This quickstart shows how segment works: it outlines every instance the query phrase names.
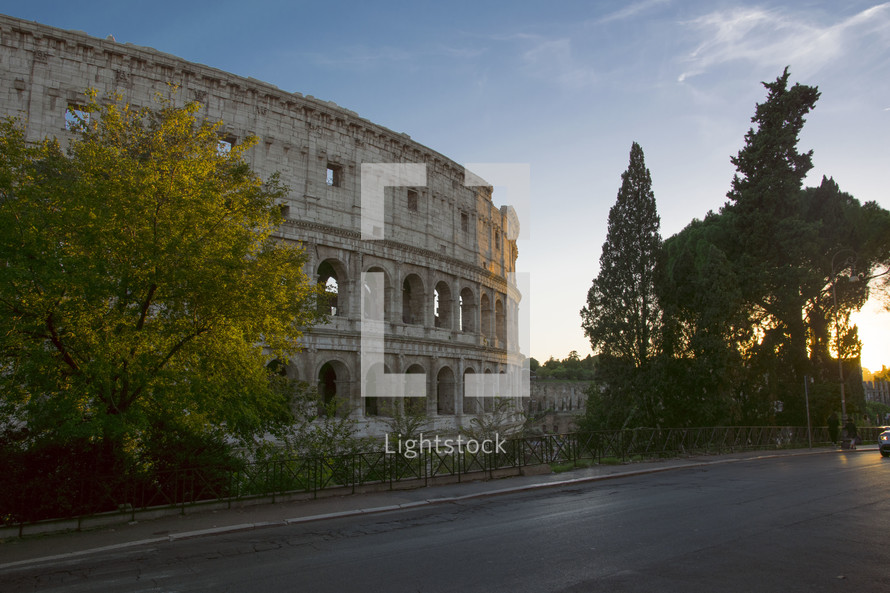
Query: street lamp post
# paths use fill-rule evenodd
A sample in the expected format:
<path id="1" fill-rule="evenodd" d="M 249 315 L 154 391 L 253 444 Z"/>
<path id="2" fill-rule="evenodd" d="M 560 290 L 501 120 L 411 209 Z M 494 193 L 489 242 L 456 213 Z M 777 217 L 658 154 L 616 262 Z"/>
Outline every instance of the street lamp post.
<path id="1" fill-rule="evenodd" d="M 845 403 L 845 384 L 841 354 L 841 338 L 839 328 L 839 315 L 836 292 L 836 287 L 838 276 L 835 266 L 836 257 L 842 253 L 846 253 L 852 254 L 844 262 L 842 270 L 856 262 L 856 253 L 849 249 L 841 249 L 835 253 L 832 259 L 832 291 L 835 319 L 836 347 L 837 352 L 838 370 L 840 385 L 842 412 L 842 425 L 846 425 L 847 417 Z M 855 278 L 851 275 L 848 279 L 852 281 Z"/>
<path id="2" fill-rule="evenodd" d="M 808 384 L 812 378 L 806 375 L 804 377 L 805 398 L 806 406 L 807 424 L 808 444 L 809 448 L 812 448 L 812 431 L 810 411 L 808 391 Z"/>

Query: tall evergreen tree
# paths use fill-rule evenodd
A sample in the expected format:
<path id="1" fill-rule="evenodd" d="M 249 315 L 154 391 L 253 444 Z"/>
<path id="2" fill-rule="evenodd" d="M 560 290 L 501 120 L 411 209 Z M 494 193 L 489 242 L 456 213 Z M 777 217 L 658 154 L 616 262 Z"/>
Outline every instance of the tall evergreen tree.
<path id="1" fill-rule="evenodd" d="M 627 414 L 643 414 L 638 420 L 651 425 L 654 421 L 654 405 L 639 384 L 642 373 L 655 354 L 660 326 L 660 312 L 655 291 L 655 275 L 656 261 L 661 247 L 660 224 L 649 170 L 645 167 L 643 149 L 635 141 L 631 148 L 628 168 L 622 175 L 622 184 L 615 203 L 609 213 L 607 235 L 600 260 L 600 270 L 588 292 L 587 305 L 581 310 L 582 326 L 595 353 L 600 355 L 603 374 L 608 377 L 606 389 L 624 393 L 624 399 L 638 397 L 643 398 L 635 402 L 620 402 L 629 406 Z"/>
<path id="2" fill-rule="evenodd" d="M 765 360 L 775 363 L 769 373 L 771 398 L 787 402 L 796 400 L 804 375 L 809 372 L 807 346 L 806 310 L 808 285 L 822 285 L 819 275 L 814 273 L 813 259 L 818 250 L 820 228 L 803 217 L 803 180 L 812 167 L 812 151 L 800 152 L 797 146 L 806 115 L 815 105 L 820 95 L 816 87 L 797 84 L 789 87 L 790 72 L 787 67 L 776 80 L 763 84 L 768 92 L 766 102 L 757 105 L 752 121 L 756 125 L 746 133 L 745 145 L 731 161 L 738 168 L 728 195 L 737 227 L 735 233 L 742 248 L 737 263 L 745 296 L 750 305 L 765 313 L 762 326 L 765 336 L 762 343 Z"/>

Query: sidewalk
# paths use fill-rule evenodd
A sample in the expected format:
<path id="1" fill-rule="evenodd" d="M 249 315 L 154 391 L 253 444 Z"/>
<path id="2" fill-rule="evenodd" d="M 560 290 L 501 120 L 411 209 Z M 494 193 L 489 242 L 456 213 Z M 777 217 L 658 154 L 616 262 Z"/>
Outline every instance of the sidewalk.
<path id="1" fill-rule="evenodd" d="M 457 483 L 409 490 L 398 490 L 268 504 L 214 511 L 196 512 L 92 530 L 10 539 L 0 542 L 0 569 L 61 559 L 98 552 L 255 529 L 341 517 L 384 512 L 427 505 L 451 503 L 469 499 L 606 479 L 748 460 L 812 454 L 876 452 L 876 446 L 865 446 L 853 451 L 841 451 L 829 449 L 801 449 L 770 451 L 759 451 L 720 455 L 705 455 L 686 458 L 616 465 L 600 465 L 557 474 L 512 477 L 492 480 Z"/>

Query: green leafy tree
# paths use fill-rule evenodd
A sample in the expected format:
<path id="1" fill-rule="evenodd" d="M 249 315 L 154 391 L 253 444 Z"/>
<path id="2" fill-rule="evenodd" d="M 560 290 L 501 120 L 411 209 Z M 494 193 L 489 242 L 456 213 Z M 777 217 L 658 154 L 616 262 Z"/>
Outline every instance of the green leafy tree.
<path id="1" fill-rule="evenodd" d="M 784 402 L 777 422 L 804 423 L 803 383 L 805 374 L 826 381 L 837 381 L 836 360 L 831 362 L 828 345 L 841 344 L 840 356 L 852 364 L 844 376 L 853 378 L 861 347 L 855 327 L 851 327 L 849 314 L 864 305 L 869 293 L 869 281 L 886 264 L 888 252 L 888 214 L 873 203 L 864 205 L 842 192 L 833 180 L 823 179 L 820 187 L 802 189 L 803 179 L 812 166 L 812 151 L 800 152 L 797 146 L 806 115 L 814 107 L 820 95 L 818 88 L 799 84 L 790 85 L 788 68 L 773 82 L 764 84 L 768 92 L 766 102 L 758 104 L 752 121 L 757 125 L 747 133 L 745 146 L 733 160 L 738 170 L 728 196 L 732 202 L 727 208 L 735 221 L 734 240 L 741 246 L 736 268 L 746 301 L 758 322 L 755 330 L 762 338 L 754 349 L 756 367 L 766 378 L 765 391 L 770 399 Z M 856 380 L 849 391 L 855 408 L 861 407 L 862 389 Z M 852 275 L 865 281 L 852 283 L 841 280 Z M 836 326 L 841 335 L 830 336 Z"/>
<path id="2" fill-rule="evenodd" d="M 648 368 L 658 349 L 661 317 L 655 286 L 656 265 L 661 247 L 660 224 L 649 171 L 645 165 L 642 148 L 635 142 L 631 146 L 629 167 L 622 175 L 622 184 L 615 203 L 609 212 L 607 236 L 600 259 L 600 270 L 588 293 L 586 306 L 581 310 L 582 326 L 595 353 L 599 355 L 599 366 L 608 382 L 603 385 L 606 395 L 616 408 L 626 408 L 626 413 L 638 416 L 637 422 L 655 425 L 657 405 L 646 382 Z"/>
<path id="3" fill-rule="evenodd" d="M 155 107 L 135 108 L 118 99 L 100 102 L 94 94 L 65 152 L 53 138 L 35 145 L 25 143 L 23 131 L 12 120 L 0 123 L 0 401 L 6 426 L 26 426 L 30 439 L 89 439 L 118 454 L 144 451 L 153 427 L 167 424 L 192 433 L 234 436 L 246 440 L 293 420 L 288 394 L 270 385 L 269 359 L 285 359 L 298 350 L 302 329 L 320 319 L 314 305 L 317 289 L 303 271 L 305 257 L 299 248 L 271 236 L 281 219 L 277 202 L 287 192 L 275 176 L 262 182 L 243 160 L 253 138 L 224 151 L 220 148 L 221 126 L 201 118 L 198 103 L 176 108 L 171 98 L 159 98 Z"/>
<path id="4" fill-rule="evenodd" d="M 858 378 L 859 357 L 861 346 L 857 329 L 850 321 L 851 313 L 859 309 L 865 304 L 873 289 L 881 290 L 880 277 L 886 279 L 890 257 L 890 213 L 873 202 L 861 203 L 850 195 L 841 191 L 833 179 L 823 179 L 819 187 L 805 189 L 804 194 L 805 216 L 819 226 L 818 256 L 813 258 L 813 281 L 807 288 L 807 315 L 812 376 L 821 381 L 835 381 L 837 377 L 836 356 L 839 342 L 841 356 L 845 363 L 848 388 L 848 393 L 864 397 Z"/>
<path id="5" fill-rule="evenodd" d="M 788 69 L 773 82 L 765 83 L 768 99 L 757 107 L 743 148 L 732 160 L 738 170 L 728 196 L 731 200 L 717 213 L 695 221 L 665 243 L 658 292 L 664 311 L 664 352 L 671 358 L 666 367 L 679 387 L 674 395 L 666 394 L 664 402 L 669 415 L 680 420 L 683 409 L 698 411 L 698 424 L 719 417 L 735 423 L 805 423 L 804 375 L 817 378 L 811 392 L 819 402 L 840 402 L 836 362 L 831 353 L 837 342 L 833 327 L 839 326 L 843 358 L 851 362 L 845 373 L 850 401 L 859 402 L 861 390 L 852 367 L 858 364 L 858 336 L 848 317 L 868 299 L 869 280 L 886 270 L 890 248 L 890 214 L 873 203 L 862 204 L 839 189 L 832 179 L 823 179 L 820 187 L 802 189 L 803 179 L 812 166 L 812 151 L 801 153 L 796 146 L 806 116 L 820 95 L 816 88 L 797 84 L 789 87 Z M 843 281 L 852 274 L 863 277 L 861 282 Z M 832 408 L 819 411 L 827 417 Z"/>
<path id="6" fill-rule="evenodd" d="M 711 214 L 703 221 L 695 221 L 681 232 L 665 241 L 663 260 L 658 282 L 659 301 L 664 308 L 663 349 L 659 362 L 660 385 L 665 411 L 665 423 L 670 426 L 696 426 L 724 424 L 731 421 L 745 355 L 752 342 L 751 320 L 742 299 L 740 286 L 728 255 L 719 245 L 727 232 L 728 218 Z"/>
<path id="7" fill-rule="evenodd" d="M 596 358 L 589 355 L 582 360 L 576 350 L 572 351 L 564 360 L 558 360 L 551 356 L 542 366 L 533 359 L 532 370 L 536 371 L 536 379 L 547 379 L 577 381 L 589 381 L 594 379 L 595 372 Z"/>

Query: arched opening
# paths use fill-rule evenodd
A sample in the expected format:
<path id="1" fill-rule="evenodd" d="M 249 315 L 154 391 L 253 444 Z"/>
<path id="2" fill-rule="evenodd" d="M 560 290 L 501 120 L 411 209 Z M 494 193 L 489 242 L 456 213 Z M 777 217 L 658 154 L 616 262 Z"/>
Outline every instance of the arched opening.
<path id="1" fill-rule="evenodd" d="M 410 382 L 406 389 L 404 401 L 405 413 L 412 415 L 421 415 L 425 413 L 427 408 L 427 398 L 417 396 L 424 391 L 413 392 L 411 388 Z M 424 368 L 418 364 L 412 364 L 406 369 L 406 374 L 425 374 Z"/>
<path id="2" fill-rule="evenodd" d="M 344 403 L 348 401 L 348 375 L 345 365 L 337 361 L 333 361 L 323 364 L 319 371 L 317 387 L 319 395 L 319 415 L 328 415 L 332 414 L 343 415 L 348 412 Z"/>
<path id="3" fill-rule="evenodd" d="M 462 385 L 462 409 L 464 414 L 475 414 L 479 412 L 479 398 L 467 396 L 466 381 L 468 375 L 475 375 L 475 370 L 471 368 L 468 368 L 464 370 Z"/>
<path id="4" fill-rule="evenodd" d="M 368 371 L 364 379 L 364 395 L 363 399 L 364 407 L 364 414 L 366 417 L 381 416 L 393 416 L 394 407 L 397 403 L 396 398 L 390 397 L 385 393 L 384 384 L 384 374 L 389 372 L 389 368 L 379 363 L 375 363 Z"/>
<path id="5" fill-rule="evenodd" d="M 377 300 L 382 298 L 383 320 L 391 321 L 392 315 L 392 287 L 389 276 L 384 269 L 378 266 L 374 266 L 365 271 L 368 273 L 377 273 L 383 275 L 383 282 L 382 291 L 376 290 L 371 291 L 371 285 L 366 281 L 363 286 L 363 296 L 365 300 L 365 311 L 377 310 L 380 306 Z M 382 288 L 374 284 L 375 289 Z"/>
<path id="6" fill-rule="evenodd" d="M 484 412 L 489 412 L 493 411 L 494 403 L 494 399 L 493 394 L 489 393 L 485 393 L 486 397 L 482 399 L 483 407 Z M 492 372 L 490 368 L 486 368 L 484 372 L 485 375 L 492 375 Z M 486 377 L 486 386 L 491 382 L 487 381 L 492 377 Z"/>
<path id="7" fill-rule="evenodd" d="M 437 389 L 436 393 L 437 401 L 437 414 L 442 415 L 453 415 L 455 411 L 454 407 L 455 401 L 454 397 L 455 393 L 454 374 L 452 370 L 448 367 L 444 367 L 437 373 Z"/>
<path id="8" fill-rule="evenodd" d="M 475 330 L 475 302 L 473 293 L 470 288 L 465 288 L 461 290 L 459 308 L 460 321 L 459 323 L 461 332 L 470 333 Z"/>
<path id="9" fill-rule="evenodd" d="M 452 303 L 451 291 L 447 283 L 440 281 L 436 286 L 434 292 L 434 306 L 435 328 L 451 329 L 452 325 L 451 319 Z"/>
<path id="10" fill-rule="evenodd" d="M 277 358 L 270 361 L 266 366 L 267 370 L 272 374 L 276 376 L 287 377 L 287 367 L 284 362 Z"/>
<path id="11" fill-rule="evenodd" d="M 506 316 L 504 304 L 500 298 L 497 298 L 495 305 L 495 334 L 498 346 L 502 348 L 506 347 Z"/>
<path id="12" fill-rule="evenodd" d="M 487 294 L 483 294 L 480 300 L 481 318 L 481 334 L 486 338 L 490 340 L 492 339 L 492 309 L 490 300 Z"/>
<path id="13" fill-rule="evenodd" d="M 335 316 L 344 316 L 346 300 L 344 292 L 345 270 L 341 264 L 335 260 L 327 259 L 320 264 L 317 271 L 317 283 L 323 286 L 324 293 L 319 298 L 319 310 L 326 315 Z"/>
<path id="14" fill-rule="evenodd" d="M 402 321 L 406 324 L 422 325 L 424 322 L 424 293 L 423 284 L 419 276 L 415 274 L 410 274 L 405 278 L 402 288 Z"/>

